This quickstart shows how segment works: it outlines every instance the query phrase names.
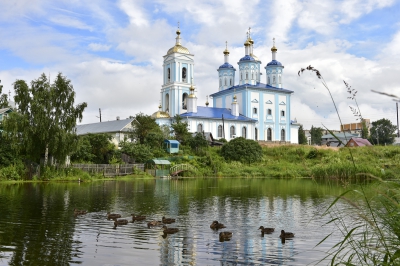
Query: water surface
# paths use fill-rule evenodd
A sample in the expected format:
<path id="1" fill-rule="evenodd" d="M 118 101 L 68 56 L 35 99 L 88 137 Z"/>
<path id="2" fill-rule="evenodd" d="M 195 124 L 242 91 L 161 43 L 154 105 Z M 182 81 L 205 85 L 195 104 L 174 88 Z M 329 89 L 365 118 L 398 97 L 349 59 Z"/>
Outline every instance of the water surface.
<path id="1" fill-rule="evenodd" d="M 315 247 L 323 238 L 336 229 L 331 225 L 322 226 L 331 218 L 321 216 L 333 199 L 343 191 L 342 187 L 334 184 L 318 184 L 314 181 L 306 179 L 296 180 L 211 178 L 207 179 L 107 181 L 100 181 L 89 183 L 46 183 L 0 184 L 0 265 L 196 265 L 314 265 L 326 256 L 325 252 L 339 240 L 339 235 L 335 235 L 318 247 Z M 179 228 L 179 232 L 164 238 L 160 228 L 148 229 L 146 223 L 151 220 L 161 220 L 162 216 L 177 218 L 175 223 L 168 226 Z M 132 223 L 113 229 L 113 222 L 106 218 L 107 211 L 119 213 L 125 218 L 130 219 L 130 213 L 146 215 L 148 221 Z M 228 227 L 219 231 L 233 231 L 233 238 L 229 241 L 219 242 L 218 232 L 209 229 L 212 220 L 218 220 Z M 295 238 L 282 243 L 279 237 L 281 229 L 295 233 Z M 275 228 L 275 233 L 262 235 L 258 229 L 260 225 Z M 75 217 L 73 213 L 74 208 L 89 210 L 88 214 Z"/>

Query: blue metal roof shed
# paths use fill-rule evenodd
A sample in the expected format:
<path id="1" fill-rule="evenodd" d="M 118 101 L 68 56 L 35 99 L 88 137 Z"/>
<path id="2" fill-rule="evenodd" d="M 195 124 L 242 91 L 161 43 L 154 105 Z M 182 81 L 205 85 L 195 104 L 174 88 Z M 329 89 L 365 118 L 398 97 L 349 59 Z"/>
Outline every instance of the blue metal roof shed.
<path id="1" fill-rule="evenodd" d="M 165 148 L 168 153 L 178 153 L 179 151 L 179 143 L 180 145 L 179 141 L 175 140 L 164 140 L 164 144 Z"/>

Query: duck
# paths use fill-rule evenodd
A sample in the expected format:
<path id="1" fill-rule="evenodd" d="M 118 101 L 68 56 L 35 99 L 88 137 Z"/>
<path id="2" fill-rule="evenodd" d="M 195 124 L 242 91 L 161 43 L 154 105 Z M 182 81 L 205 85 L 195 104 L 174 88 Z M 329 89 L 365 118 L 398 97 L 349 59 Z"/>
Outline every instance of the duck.
<path id="1" fill-rule="evenodd" d="M 223 225 L 225 224 L 220 223 L 217 221 L 213 221 L 211 225 L 210 226 L 211 229 L 218 229 L 225 228 L 227 227 Z"/>
<path id="2" fill-rule="evenodd" d="M 164 225 L 162 228 L 163 229 L 163 233 L 166 234 L 172 234 L 180 231 L 179 230 L 178 228 L 168 228 L 168 227 Z"/>
<path id="3" fill-rule="evenodd" d="M 154 221 L 151 221 L 147 223 L 148 228 L 161 225 L 163 223 L 161 221 L 157 221 L 153 220 Z"/>
<path id="4" fill-rule="evenodd" d="M 114 224 L 114 228 L 115 228 L 120 225 L 124 225 L 128 224 L 128 220 L 124 219 L 115 219 Z"/>
<path id="5" fill-rule="evenodd" d="M 170 224 L 175 222 L 175 219 L 171 218 L 167 218 L 163 216 L 162 219 L 162 223 L 166 224 Z"/>
<path id="6" fill-rule="evenodd" d="M 232 232 L 224 231 L 225 232 L 220 232 L 219 235 L 220 238 L 227 239 L 231 238 L 233 234 Z"/>
<path id="7" fill-rule="evenodd" d="M 121 215 L 119 214 L 107 212 L 107 218 L 108 220 L 113 219 L 115 220 L 116 219 L 121 217 Z"/>
<path id="8" fill-rule="evenodd" d="M 285 230 L 281 230 L 280 238 L 292 238 L 294 237 L 294 233 L 288 232 L 283 231 Z"/>
<path id="9" fill-rule="evenodd" d="M 131 213 L 132 217 L 132 221 L 136 221 L 134 220 L 138 221 L 141 221 L 146 219 L 146 216 L 132 214 Z"/>
<path id="10" fill-rule="evenodd" d="M 74 211 L 74 215 L 82 215 L 87 214 L 87 211 L 85 210 L 79 210 L 75 208 Z"/>
<path id="11" fill-rule="evenodd" d="M 261 230 L 261 233 L 265 233 L 269 234 L 273 232 L 274 232 L 274 228 L 264 228 L 262 225 L 261 227 L 260 225 L 259 230 Z"/>

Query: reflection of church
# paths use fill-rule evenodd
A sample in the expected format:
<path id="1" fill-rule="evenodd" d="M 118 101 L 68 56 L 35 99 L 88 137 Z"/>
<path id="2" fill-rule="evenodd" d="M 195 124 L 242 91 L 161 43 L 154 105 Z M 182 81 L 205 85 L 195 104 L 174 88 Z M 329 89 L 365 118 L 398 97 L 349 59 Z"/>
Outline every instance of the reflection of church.
<path id="1" fill-rule="evenodd" d="M 298 144 L 298 124 L 290 120 L 291 114 L 290 98 L 293 92 L 283 88 L 283 65 L 276 58 L 277 49 L 274 44 L 272 48 L 272 61 L 265 66 L 266 84 L 261 83 L 261 62 L 253 53 L 253 46 L 254 42 L 249 35 L 244 44 L 245 48 L 245 55 L 238 62 L 238 75 L 239 81 L 237 85 L 235 79 L 236 70 L 229 62 L 229 52 L 227 47 L 224 52 L 224 63 L 218 68 L 219 90 L 211 95 L 214 107 L 209 107 L 208 98 L 205 106 L 197 106 L 197 99 L 194 86 L 194 57 L 187 48 L 181 45 L 180 31 L 178 28 L 175 47 L 170 48 L 164 57 L 163 72 L 163 83 L 161 91 L 161 103 L 158 111 L 153 114 L 159 125 L 170 125 L 172 118 L 177 114 L 186 119 L 191 132 L 211 132 L 215 138 L 225 138 L 229 140 L 239 136 L 249 139 L 271 141 L 285 141 Z"/>

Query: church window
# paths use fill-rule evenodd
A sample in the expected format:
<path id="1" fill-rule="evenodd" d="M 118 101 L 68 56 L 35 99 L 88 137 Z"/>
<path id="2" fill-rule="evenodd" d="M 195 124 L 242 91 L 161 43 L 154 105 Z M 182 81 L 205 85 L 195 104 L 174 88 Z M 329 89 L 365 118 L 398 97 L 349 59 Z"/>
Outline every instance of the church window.
<path id="1" fill-rule="evenodd" d="M 218 135 L 217 133 L 218 138 L 222 138 L 222 125 L 219 125 L 218 128 Z"/>
<path id="2" fill-rule="evenodd" d="M 247 131 L 246 127 L 243 127 L 242 130 L 242 137 L 245 138 L 246 138 L 246 131 Z"/>
<path id="3" fill-rule="evenodd" d="M 187 72 L 186 74 L 187 70 L 186 72 L 186 67 L 183 67 L 182 70 L 182 81 L 185 82 L 187 81 Z"/>
<path id="4" fill-rule="evenodd" d="M 165 111 L 168 112 L 169 112 L 169 96 L 168 92 L 165 96 Z"/>
<path id="5" fill-rule="evenodd" d="M 243 80 L 243 73 L 241 71 L 241 80 Z"/>
<path id="6" fill-rule="evenodd" d="M 281 132 L 281 141 L 285 141 L 285 129 L 282 129 Z"/>
<path id="7" fill-rule="evenodd" d="M 268 109 L 267 112 L 268 115 L 272 115 L 272 110 L 270 109 Z"/>
<path id="8" fill-rule="evenodd" d="M 267 131 L 267 141 L 272 141 L 272 132 L 271 128 L 268 128 Z"/>
<path id="9" fill-rule="evenodd" d="M 171 72 L 169 67 L 167 70 L 168 83 L 169 81 L 170 83 L 171 76 Z"/>
<path id="10" fill-rule="evenodd" d="M 273 76 L 273 83 L 276 83 L 275 76 Z"/>
<path id="11" fill-rule="evenodd" d="M 232 86 L 232 79 L 230 79 L 230 86 Z"/>
<path id="12" fill-rule="evenodd" d="M 219 85 L 221 88 L 222 84 L 222 79 L 220 79 L 219 81 Z"/>
<path id="13" fill-rule="evenodd" d="M 268 75 L 268 84 L 270 84 L 270 77 Z"/>
<path id="14" fill-rule="evenodd" d="M 236 127 L 232 126 L 230 128 L 230 138 L 232 138 L 236 137 L 235 128 Z"/>
<path id="15" fill-rule="evenodd" d="M 227 79 L 225 77 L 224 81 L 226 87 L 227 85 Z"/>
<path id="16" fill-rule="evenodd" d="M 197 132 L 202 133 L 203 132 L 203 128 L 202 124 L 198 124 L 197 127 Z"/>
<path id="17" fill-rule="evenodd" d="M 246 80 L 248 80 L 248 72 L 246 70 Z"/>
<path id="18" fill-rule="evenodd" d="M 252 71 L 252 81 L 254 78 L 254 71 Z"/>
<path id="19" fill-rule="evenodd" d="M 255 140 L 258 140 L 258 130 L 259 129 L 255 128 Z"/>
<path id="20" fill-rule="evenodd" d="M 285 111 L 283 109 L 281 112 L 281 116 L 284 117 L 285 115 Z"/>
<path id="21" fill-rule="evenodd" d="M 257 114 L 257 108 L 253 108 L 253 114 Z"/>
<path id="22" fill-rule="evenodd" d="M 279 75 L 279 83 L 281 83 L 281 75 Z"/>
<path id="23" fill-rule="evenodd" d="M 182 108 L 183 110 L 187 110 L 187 98 L 188 94 L 186 93 L 185 92 L 182 96 Z"/>

